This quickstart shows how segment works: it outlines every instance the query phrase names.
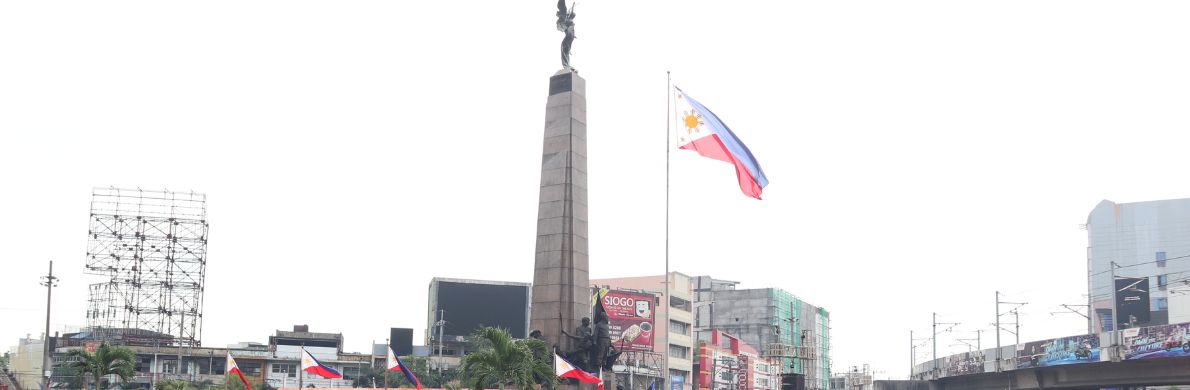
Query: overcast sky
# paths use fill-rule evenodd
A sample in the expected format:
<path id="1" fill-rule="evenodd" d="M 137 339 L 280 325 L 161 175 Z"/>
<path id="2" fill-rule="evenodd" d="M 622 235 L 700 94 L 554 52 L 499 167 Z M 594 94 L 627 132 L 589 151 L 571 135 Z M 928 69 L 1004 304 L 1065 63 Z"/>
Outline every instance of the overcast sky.
<path id="1" fill-rule="evenodd" d="M 671 268 L 679 272 L 742 281 L 741 287 L 780 287 L 831 311 L 833 370 L 869 363 L 883 376 L 903 377 L 909 368 L 908 332 L 929 333 L 931 312 L 962 326 L 939 337 L 939 354 L 967 350 L 953 341 L 992 328 L 994 290 L 1006 291 L 1005 300 L 1028 301 L 1021 319 L 1025 340 L 1083 333 L 1086 321 L 1076 315 L 1050 315 L 1059 305 L 1086 302 L 1086 216 L 1102 198 L 1123 202 L 1189 197 L 1187 131 L 1190 124 L 1189 2 L 1023 1 L 592 1 L 579 2 L 572 62 L 588 82 L 591 277 L 598 278 L 662 274 L 665 254 L 666 75 L 722 118 L 751 149 L 771 181 L 762 202 L 741 195 L 731 166 L 683 151 L 672 153 Z M 275 330 L 308 323 L 313 331 L 344 333 L 347 350 L 364 352 L 391 327 L 413 327 L 419 339 L 425 327 L 428 283 L 434 276 L 531 282 L 544 111 L 549 77 L 560 68 L 553 1 L 424 1 L 0 2 L 0 347 L 44 328 L 44 290 L 37 283 L 51 258 L 62 280 L 54 295 L 53 329 L 85 324 L 86 285 L 100 280 L 83 274 L 91 187 L 109 186 L 207 193 L 210 229 L 203 343 L 215 346 L 241 341 L 265 342 Z"/>

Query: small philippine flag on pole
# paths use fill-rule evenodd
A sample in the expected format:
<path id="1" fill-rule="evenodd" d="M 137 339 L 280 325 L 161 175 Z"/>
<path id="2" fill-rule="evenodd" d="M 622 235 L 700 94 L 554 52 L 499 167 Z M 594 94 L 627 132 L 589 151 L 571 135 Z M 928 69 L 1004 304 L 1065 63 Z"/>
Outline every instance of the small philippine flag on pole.
<path id="1" fill-rule="evenodd" d="M 759 164 L 748 148 L 743 143 L 714 113 L 675 86 L 675 98 L 677 142 L 680 149 L 696 151 L 702 156 L 734 164 L 741 191 L 747 196 L 760 199 L 763 188 L 768 185 L 768 181 Z"/>
<path id="2" fill-rule="evenodd" d="M 563 378 L 571 378 L 576 379 L 584 383 L 593 384 L 599 384 L 602 388 L 602 379 L 584 371 L 574 366 L 556 353 L 554 357 L 556 376 Z"/>
<path id="3" fill-rule="evenodd" d="M 421 384 L 417 377 L 413 373 L 395 354 L 390 345 L 387 349 L 388 356 L 387 359 L 387 366 L 388 370 L 400 370 L 410 382 L 411 384 L 415 385 L 417 390 L 421 390 L 422 388 Z"/>
<path id="4" fill-rule="evenodd" d="M 226 370 L 227 373 L 235 373 L 241 380 L 244 384 L 248 390 L 252 389 L 249 383 L 246 379 L 242 371 L 238 367 L 234 359 L 229 354 L 227 355 Z"/>
<path id="5" fill-rule="evenodd" d="M 341 378 L 342 374 L 336 370 L 320 362 L 316 359 L 307 351 L 303 347 L 302 352 L 301 366 L 302 370 L 310 373 L 319 375 L 327 379 Z"/>

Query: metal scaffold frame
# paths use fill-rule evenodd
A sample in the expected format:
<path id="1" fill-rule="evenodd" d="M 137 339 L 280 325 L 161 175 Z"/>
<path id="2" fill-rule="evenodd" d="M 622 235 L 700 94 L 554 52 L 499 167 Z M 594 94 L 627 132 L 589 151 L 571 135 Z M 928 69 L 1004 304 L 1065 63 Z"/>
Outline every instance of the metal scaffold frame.
<path id="1" fill-rule="evenodd" d="M 92 193 L 86 266 L 86 273 L 105 277 L 104 282 L 90 284 L 87 317 L 88 328 L 139 329 L 171 335 L 177 345 L 200 346 L 207 243 L 206 195 L 190 192 L 153 191 L 110 188 L 95 188 Z"/>

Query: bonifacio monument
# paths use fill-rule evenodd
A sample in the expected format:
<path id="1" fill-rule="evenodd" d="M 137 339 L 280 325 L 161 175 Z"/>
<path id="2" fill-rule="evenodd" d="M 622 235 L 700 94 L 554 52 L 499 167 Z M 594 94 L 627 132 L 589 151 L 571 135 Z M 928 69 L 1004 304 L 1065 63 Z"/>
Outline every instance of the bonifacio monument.
<path id="1" fill-rule="evenodd" d="M 543 339 L 563 351 L 572 351 L 579 344 L 562 333 L 575 329 L 583 317 L 590 317 L 592 310 L 589 282 L 587 180 L 587 142 L 585 81 L 570 64 L 569 51 L 575 37 L 573 5 L 568 11 L 563 0 L 559 0 L 557 28 L 565 33 L 561 48 L 562 69 L 550 78 L 547 97 L 543 145 L 530 327 L 541 332 Z"/>

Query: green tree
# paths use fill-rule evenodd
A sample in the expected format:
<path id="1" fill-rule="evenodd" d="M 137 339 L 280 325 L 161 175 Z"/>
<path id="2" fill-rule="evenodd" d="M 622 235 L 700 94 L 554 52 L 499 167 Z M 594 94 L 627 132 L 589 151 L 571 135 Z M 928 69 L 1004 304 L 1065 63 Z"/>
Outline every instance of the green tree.
<path id="1" fill-rule="evenodd" d="M 63 365 L 53 370 L 52 382 L 56 384 L 65 384 L 67 389 L 80 389 L 84 388 L 84 383 L 85 375 L 80 374 L 77 369 L 69 365 Z"/>
<path id="2" fill-rule="evenodd" d="M 223 389 L 226 390 L 248 390 L 237 374 L 226 374 Z M 273 388 L 266 383 L 264 383 L 259 377 L 245 375 L 245 377 L 251 385 L 253 390 L 265 390 Z"/>
<path id="3" fill-rule="evenodd" d="M 163 380 L 156 383 L 154 387 L 155 390 L 186 390 L 194 387 L 188 387 L 186 382 L 182 380 Z"/>
<path id="4" fill-rule="evenodd" d="M 128 348 L 112 346 L 102 342 L 94 354 L 81 349 L 70 350 L 67 356 L 75 361 L 69 365 L 82 375 L 90 375 L 91 383 L 99 390 L 106 389 L 105 378 L 113 374 L 123 383 L 132 379 L 135 374 L 135 354 Z"/>
<path id="5" fill-rule="evenodd" d="M 441 374 L 436 370 L 428 369 L 428 359 L 424 357 L 403 357 L 401 360 L 404 365 L 409 368 L 422 384 L 423 388 L 442 388 L 445 383 L 457 379 L 459 370 L 455 369 L 444 369 Z M 369 388 L 375 386 L 380 387 L 384 385 L 385 377 L 388 377 L 388 388 L 411 388 L 416 386 L 409 382 L 402 372 L 386 369 L 386 367 L 362 367 L 359 376 L 354 379 L 352 385 L 357 388 Z"/>
<path id="6" fill-rule="evenodd" d="M 514 341 L 506 330 L 498 328 L 482 327 L 473 335 L 475 348 L 472 353 L 463 357 L 462 372 L 469 379 L 473 390 L 482 390 L 490 383 L 494 383 L 502 390 L 507 386 L 520 390 L 531 390 L 538 382 L 546 384 L 551 389 L 555 383 L 552 365 L 543 355 L 549 354 L 549 347 L 543 341 L 532 339 Z"/>

